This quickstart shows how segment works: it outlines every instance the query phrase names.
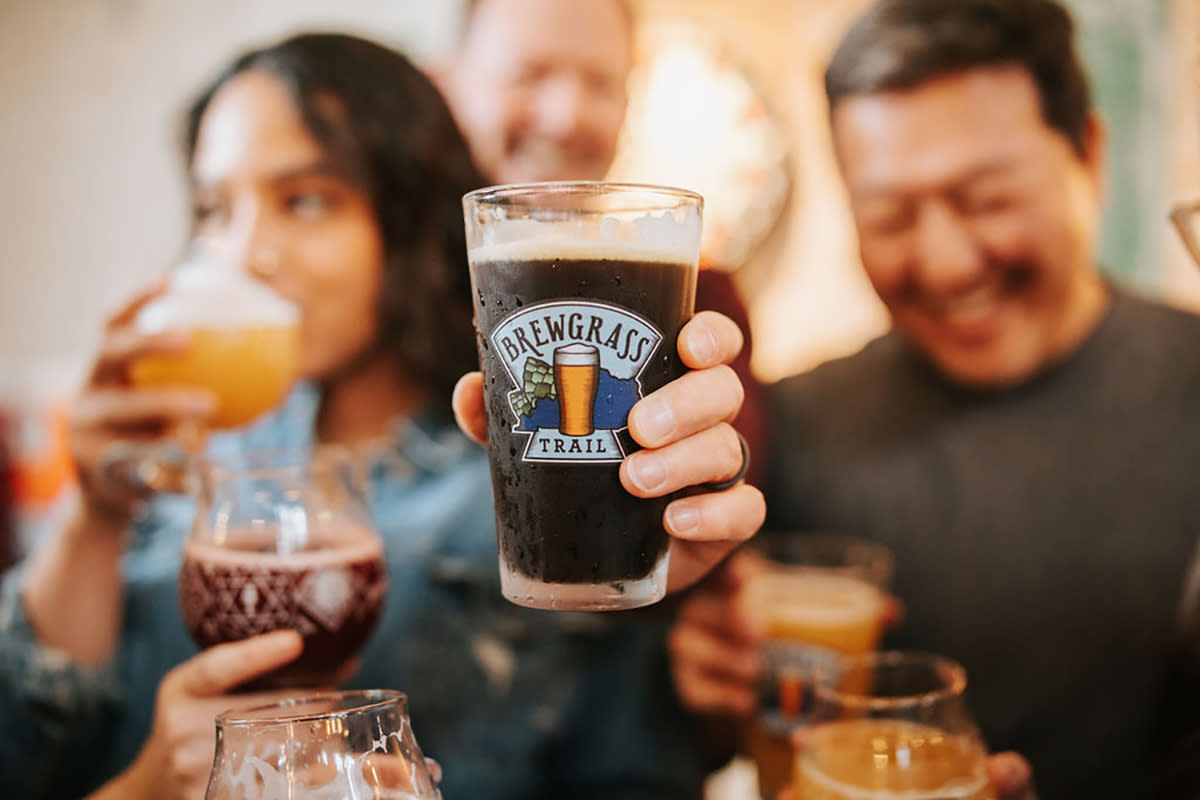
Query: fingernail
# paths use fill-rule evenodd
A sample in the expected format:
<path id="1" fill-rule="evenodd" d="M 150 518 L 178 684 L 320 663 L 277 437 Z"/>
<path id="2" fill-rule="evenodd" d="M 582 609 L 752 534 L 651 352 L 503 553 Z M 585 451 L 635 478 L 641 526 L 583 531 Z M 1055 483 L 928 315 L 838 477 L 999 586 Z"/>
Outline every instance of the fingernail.
<path id="1" fill-rule="evenodd" d="M 669 506 L 665 515 L 667 525 L 672 533 L 678 536 L 687 536 L 694 533 L 699 528 L 700 514 L 693 504 L 676 502 Z"/>
<path id="2" fill-rule="evenodd" d="M 718 351 L 716 339 L 712 331 L 702 325 L 697 325 L 689 329 L 687 337 L 687 344 L 695 360 L 703 364 L 710 364 L 716 357 Z"/>
<path id="3" fill-rule="evenodd" d="M 637 426 L 644 439 L 641 443 L 647 446 L 656 446 L 662 444 L 673 432 L 675 428 L 675 416 L 673 410 L 668 403 L 662 400 L 653 399 L 646 401 L 639 407 L 637 415 Z"/>
<path id="4" fill-rule="evenodd" d="M 217 404 L 215 396 L 208 394 L 198 394 L 196 395 L 190 395 L 185 401 L 185 405 L 188 412 L 195 415 L 206 415 L 215 411 Z"/>
<path id="5" fill-rule="evenodd" d="M 634 455 L 630 460 L 627 470 L 630 478 L 637 488 L 646 493 L 652 493 L 666 481 L 666 470 L 660 458 L 647 455 Z"/>
<path id="6" fill-rule="evenodd" d="M 156 342 L 159 346 L 166 348 L 181 348 L 186 346 L 189 342 L 189 336 L 186 332 L 178 331 L 167 331 L 157 335 Z"/>

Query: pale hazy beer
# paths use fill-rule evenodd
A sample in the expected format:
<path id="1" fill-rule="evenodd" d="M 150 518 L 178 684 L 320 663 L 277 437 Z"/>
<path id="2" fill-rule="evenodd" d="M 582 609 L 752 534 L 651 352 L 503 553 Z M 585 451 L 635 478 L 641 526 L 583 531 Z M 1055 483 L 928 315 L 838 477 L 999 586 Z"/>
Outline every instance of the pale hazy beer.
<path id="1" fill-rule="evenodd" d="M 187 333 L 189 341 L 186 351 L 143 356 L 131 364 L 129 374 L 133 385 L 141 387 L 180 387 L 206 389 L 216 394 L 217 408 L 207 424 L 215 428 L 241 427 L 283 402 L 299 372 L 301 353 L 301 310 L 209 247 L 195 245 L 185 261 L 172 270 L 167 291 L 140 310 L 134 324 L 143 335 L 172 331 Z"/>
<path id="2" fill-rule="evenodd" d="M 879 719 L 859 719 L 822 724 L 807 732 L 804 749 L 797 758 L 794 786 L 797 800 L 991 800 L 993 796 L 984 771 L 985 755 L 976 738 L 947 733 L 936 728 L 906 721 Z"/>
<path id="3" fill-rule="evenodd" d="M 557 348 L 554 353 L 555 384 L 561 410 L 561 432 L 571 436 L 587 436 L 594 432 L 593 414 L 599 377 L 599 352 L 596 347 L 584 344 L 574 344 Z"/>
<path id="4" fill-rule="evenodd" d="M 872 651 L 876 646 L 881 632 L 880 623 L 885 598 L 880 590 L 866 581 L 853 576 L 802 568 L 792 571 L 785 569 L 754 577 L 751 589 L 757 601 L 763 604 L 767 638 L 771 640 L 820 646 L 844 655 L 856 655 Z"/>
<path id="5" fill-rule="evenodd" d="M 298 325 L 254 325 L 226 328 L 200 328 L 189 330 L 189 348 L 180 354 L 144 356 L 131 365 L 130 378 L 134 385 L 142 387 L 191 387 L 207 389 L 216 395 L 217 410 L 207 423 L 215 428 L 241 427 L 281 404 L 293 385 L 298 369 L 300 345 Z"/>
<path id="6" fill-rule="evenodd" d="M 773 797 L 787 783 L 794 765 L 790 737 L 811 704 L 811 674 L 839 656 L 868 653 L 876 648 L 880 635 L 884 596 L 880 590 L 865 580 L 835 571 L 779 565 L 751 579 L 749 591 L 755 605 L 760 611 L 768 641 L 764 654 L 765 670 L 759 693 L 760 711 L 746 733 L 746 750 L 757 766 L 759 786 L 763 797 Z"/>

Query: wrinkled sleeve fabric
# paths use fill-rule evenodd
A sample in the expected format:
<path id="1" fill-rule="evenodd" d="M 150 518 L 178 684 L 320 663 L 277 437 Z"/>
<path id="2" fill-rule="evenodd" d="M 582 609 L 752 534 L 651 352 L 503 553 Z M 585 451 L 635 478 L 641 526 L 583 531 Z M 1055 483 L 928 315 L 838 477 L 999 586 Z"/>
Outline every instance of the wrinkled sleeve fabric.
<path id="1" fill-rule="evenodd" d="M 87 744 L 100 736 L 111 713 L 120 706 L 124 693 L 112 664 L 96 668 L 80 666 L 59 651 L 41 646 L 28 617 L 22 596 L 26 573 L 20 566 L 6 573 L 0 586 L 0 782 L 8 796 L 27 798 L 51 798 L 64 783 L 63 776 L 88 771 L 88 753 L 94 750 Z"/>

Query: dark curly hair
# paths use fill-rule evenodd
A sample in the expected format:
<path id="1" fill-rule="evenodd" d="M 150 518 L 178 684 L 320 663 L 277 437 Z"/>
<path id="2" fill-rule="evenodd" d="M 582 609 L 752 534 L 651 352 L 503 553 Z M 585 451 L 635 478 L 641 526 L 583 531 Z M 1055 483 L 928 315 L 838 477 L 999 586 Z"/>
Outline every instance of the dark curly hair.
<path id="1" fill-rule="evenodd" d="M 1074 22 L 1069 12 L 1057 0 L 879 0 L 854 23 L 838 47 L 824 78 L 830 109 L 842 98 L 854 95 L 910 89 L 941 76 L 979 67 L 1015 65 L 1028 71 L 1038 89 L 1044 121 L 1066 137 L 1081 158 L 1087 153 L 1087 134 L 1091 103 L 1088 81 L 1076 48 Z"/>
<path id="2" fill-rule="evenodd" d="M 404 55 L 368 40 L 344 34 L 314 33 L 294 36 L 276 44 L 244 54 L 223 71 L 195 101 L 186 115 L 186 152 L 189 165 L 194 154 L 201 119 L 216 93 L 233 78 L 249 70 L 267 71 L 287 87 L 306 126 L 328 154 L 370 198 L 383 238 L 385 257 L 383 287 L 379 303 L 378 344 L 394 352 L 406 377 L 445 397 L 462 374 L 477 367 L 461 195 L 486 183 L 471 160 L 469 149 L 441 95 L 427 77 Z"/>

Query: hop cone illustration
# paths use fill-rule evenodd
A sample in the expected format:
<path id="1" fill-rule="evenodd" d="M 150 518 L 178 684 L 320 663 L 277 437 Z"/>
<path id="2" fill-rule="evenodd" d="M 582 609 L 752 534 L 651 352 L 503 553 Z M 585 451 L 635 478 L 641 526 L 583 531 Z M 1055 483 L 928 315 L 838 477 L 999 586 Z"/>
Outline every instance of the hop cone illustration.
<path id="1" fill-rule="evenodd" d="M 526 360 L 524 369 L 523 384 L 523 393 L 516 398 L 514 402 L 515 410 L 522 416 L 527 416 L 532 412 L 538 401 L 548 398 L 556 400 L 556 392 L 552 367 L 544 361 L 531 357 Z"/>

